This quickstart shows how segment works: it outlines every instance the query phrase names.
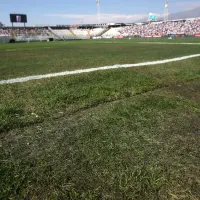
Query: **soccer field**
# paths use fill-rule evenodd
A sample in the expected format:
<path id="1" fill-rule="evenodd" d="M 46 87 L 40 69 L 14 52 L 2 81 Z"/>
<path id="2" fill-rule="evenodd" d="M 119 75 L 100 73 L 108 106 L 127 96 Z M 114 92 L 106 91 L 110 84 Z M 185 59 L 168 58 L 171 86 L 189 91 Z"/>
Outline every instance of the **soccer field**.
<path id="1" fill-rule="evenodd" d="M 152 40 L 129 40 L 72 41 L 45 43 L 29 43 L 0 46 L 0 84 L 0 119 L 0 199 L 48 199 L 63 200 L 67 199 L 78 200 L 113 200 L 117 199 L 138 200 L 164 200 L 173 199 L 196 200 L 200 199 L 200 69 L 200 56 L 183 60 L 178 59 L 188 56 L 200 54 L 200 39 Z M 51 74 L 62 72 L 69 72 L 116 65 L 120 66 L 125 64 L 130 64 L 135 67 L 111 69 L 32 80 L 26 82 L 9 84 L 2 82 L 6 80 Z M 153 65 L 134 65 L 147 62 L 153 62 Z M 155 61 L 161 61 L 169 60 L 165 63 L 157 65 Z"/>

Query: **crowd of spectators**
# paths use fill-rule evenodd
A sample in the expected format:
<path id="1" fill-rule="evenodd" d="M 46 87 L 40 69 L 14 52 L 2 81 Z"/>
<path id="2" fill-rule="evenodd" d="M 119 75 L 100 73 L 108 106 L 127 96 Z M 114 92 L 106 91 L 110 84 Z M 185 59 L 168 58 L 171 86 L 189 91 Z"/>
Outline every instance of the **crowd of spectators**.
<path id="1" fill-rule="evenodd" d="M 15 28 L 0 28 L 0 36 L 15 36 L 15 37 L 19 36 L 23 36 L 29 38 L 27 37 L 40 36 L 49 36 L 51 35 L 49 31 L 47 30 L 49 29 L 43 28 Z"/>
<path id="2" fill-rule="evenodd" d="M 177 34 L 194 35 L 198 33 L 200 33 L 200 19 L 196 19 L 194 20 L 180 21 L 158 22 L 153 22 L 145 24 L 136 25 L 117 28 L 113 28 L 111 32 L 111 36 L 127 36 L 138 35 L 143 37 L 148 36 L 159 36 L 173 34 Z M 37 36 L 51 36 L 52 33 L 46 28 L 14 28 L 10 28 L 0 27 L 0 36 L 11 36 L 15 37 L 22 36 L 27 38 Z M 85 30 L 77 29 L 75 32 L 79 35 L 86 35 L 86 37 L 89 33 L 88 30 L 84 29 Z M 97 33 L 102 35 L 105 31 L 99 30 L 101 31 Z M 95 31 L 91 30 L 91 34 Z"/>
<path id="3" fill-rule="evenodd" d="M 8 29 L 4 29 L 0 28 L 0 36 L 10 36 L 10 33 Z"/>
<path id="4" fill-rule="evenodd" d="M 186 21 L 181 21 L 161 22 L 154 22 L 142 25 L 137 25 L 124 27 L 120 32 L 122 36 L 137 35 L 144 36 L 161 35 L 176 34 L 180 34 L 193 35 L 199 32 L 200 32 L 200 19 L 194 19 L 196 20 Z"/>

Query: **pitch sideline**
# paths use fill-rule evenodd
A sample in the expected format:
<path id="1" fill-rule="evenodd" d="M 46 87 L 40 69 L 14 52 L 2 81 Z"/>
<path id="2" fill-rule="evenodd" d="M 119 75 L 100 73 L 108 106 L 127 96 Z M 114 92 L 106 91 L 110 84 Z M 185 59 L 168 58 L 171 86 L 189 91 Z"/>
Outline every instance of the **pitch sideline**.
<path id="1" fill-rule="evenodd" d="M 133 64 L 120 64 L 109 66 L 99 67 L 95 68 L 83 69 L 78 70 L 61 72 L 57 73 L 53 73 L 41 75 L 37 75 L 24 77 L 16 78 L 5 80 L 0 80 L 0 85 L 1 85 L 26 82 L 31 80 L 35 80 L 48 78 L 55 77 L 71 75 L 77 74 L 86 73 L 97 71 L 107 70 L 109 69 L 128 68 L 134 67 L 149 66 L 154 65 L 163 64 L 167 63 L 180 61 L 192 58 L 200 57 L 200 54 L 195 54 L 193 55 L 185 56 L 169 59 L 154 61 L 141 63 Z"/>

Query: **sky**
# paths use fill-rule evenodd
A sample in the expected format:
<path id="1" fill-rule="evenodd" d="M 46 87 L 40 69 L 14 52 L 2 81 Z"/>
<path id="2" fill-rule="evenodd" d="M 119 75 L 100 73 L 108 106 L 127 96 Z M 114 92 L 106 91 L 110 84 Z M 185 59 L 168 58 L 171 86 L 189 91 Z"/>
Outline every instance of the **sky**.
<path id="1" fill-rule="evenodd" d="M 83 24 L 87 24 L 98 23 L 96 0 L 19 0 L 21 1 L 13 0 L 0 0 L 0 21 L 7 26 L 11 25 L 9 15 L 11 13 L 27 14 L 28 21 L 28 25 L 34 26 L 35 25 L 52 25 Z M 148 18 L 148 13 L 154 13 L 158 16 L 162 16 L 164 11 L 165 0 L 100 0 L 100 8 L 101 12 L 100 23 L 127 22 L 133 22 L 141 19 Z M 200 6 L 200 0 L 169 0 L 169 12 L 173 13 L 194 8 Z"/>

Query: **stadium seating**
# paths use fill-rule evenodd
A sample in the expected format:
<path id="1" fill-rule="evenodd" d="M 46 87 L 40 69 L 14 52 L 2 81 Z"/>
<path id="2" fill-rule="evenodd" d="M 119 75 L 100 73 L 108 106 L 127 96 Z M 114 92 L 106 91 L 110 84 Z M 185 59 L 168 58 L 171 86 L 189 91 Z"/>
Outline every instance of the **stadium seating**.
<path id="1" fill-rule="evenodd" d="M 143 37 L 154 36 L 159 36 L 173 34 L 177 34 L 194 35 L 200 32 L 200 19 L 191 19 L 193 20 L 179 21 L 159 22 L 154 22 L 146 24 L 142 24 L 131 26 L 112 28 L 106 32 L 102 35 L 102 38 L 123 37 L 124 37 L 136 35 Z"/>
<path id="2" fill-rule="evenodd" d="M 122 27 L 118 27 L 116 28 L 112 28 L 110 29 L 102 35 L 102 38 L 110 38 L 114 37 L 119 36 L 121 35 L 120 31 L 124 30 L 123 29 Z"/>
<path id="3" fill-rule="evenodd" d="M 6 29 L 0 29 L 0 36 L 11 36 L 17 41 L 35 41 L 48 40 L 50 38 L 54 37 L 47 29 L 43 28 L 34 28 L 30 29 L 24 28 L 17 28 L 13 29 L 10 28 Z"/>
<path id="4" fill-rule="evenodd" d="M 0 29 L 0 36 L 10 36 L 10 33 L 8 29 Z"/>
<path id="5" fill-rule="evenodd" d="M 0 44 L 2 44 L 9 43 L 9 42 L 11 38 L 11 36 L 8 30 L 6 29 L 7 30 L 3 29 L 0 28 Z"/>
<path id="6" fill-rule="evenodd" d="M 126 26 L 107 29 L 109 28 L 78 29 L 76 28 L 70 29 L 51 29 L 50 27 L 46 28 L 40 27 L 34 28 L 36 27 L 30 28 L 17 28 L 11 29 L 13 28 L 0 27 L 0 36 L 9 36 L 18 41 L 38 41 L 49 40 L 50 38 L 55 39 L 67 40 L 82 39 L 88 39 L 93 38 L 91 39 L 112 38 L 121 38 L 136 35 L 140 37 L 161 37 L 164 35 L 193 35 L 200 35 L 200 20 L 198 17 L 197 19 L 181 20 L 172 21 L 164 22 L 163 21 L 159 22 L 154 22 L 142 24 L 137 24 L 130 26 Z"/>
<path id="7" fill-rule="evenodd" d="M 120 30 L 120 35 L 125 36 L 135 35 L 146 36 L 166 35 L 171 34 L 180 34 L 193 35 L 198 32 L 199 32 L 200 28 L 200 19 L 195 19 L 197 20 L 190 20 L 183 22 L 184 21 L 180 21 L 162 22 L 158 22 L 150 23 L 143 25 L 138 25 L 125 27 Z"/>
<path id="8" fill-rule="evenodd" d="M 90 37 L 95 37 L 100 36 L 108 29 L 102 28 L 95 28 L 93 29 L 72 29 L 70 30 L 66 29 L 56 30 L 52 30 L 54 31 L 56 35 L 60 36 L 63 39 L 67 39 L 65 40 L 70 39 L 68 40 L 73 39 L 90 39 Z"/>
<path id="9" fill-rule="evenodd" d="M 91 29 L 89 35 L 92 37 L 97 37 L 101 36 L 104 32 L 108 30 L 109 29 L 103 28 L 94 28 L 96 29 Z"/>
<path id="10" fill-rule="evenodd" d="M 56 30 L 52 30 L 52 31 L 55 35 L 59 37 L 59 39 L 61 39 L 66 40 L 64 39 L 68 40 L 77 39 L 77 38 L 70 30 L 66 29 L 54 29 Z"/>
<path id="11" fill-rule="evenodd" d="M 77 38 L 78 39 L 89 39 L 90 38 L 89 35 L 89 30 L 87 29 L 74 29 L 72 30 L 71 30 Z"/>

